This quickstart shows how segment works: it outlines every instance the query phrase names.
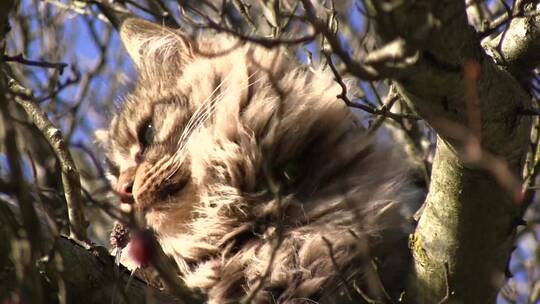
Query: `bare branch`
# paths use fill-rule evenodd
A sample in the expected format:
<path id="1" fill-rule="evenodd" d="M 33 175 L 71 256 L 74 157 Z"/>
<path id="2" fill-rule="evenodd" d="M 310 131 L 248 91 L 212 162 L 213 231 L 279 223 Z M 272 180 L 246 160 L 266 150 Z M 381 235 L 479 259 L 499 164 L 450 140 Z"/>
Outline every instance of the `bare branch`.
<path id="1" fill-rule="evenodd" d="M 352 59 L 348 53 L 342 48 L 341 44 L 336 35 L 332 33 L 325 22 L 317 17 L 316 11 L 310 0 L 301 0 L 305 11 L 306 19 L 312 24 L 316 31 L 322 33 L 330 45 L 333 51 L 344 63 L 348 72 L 364 80 L 377 80 L 383 78 L 376 70 L 368 66 L 363 65 Z"/>
<path id="2" fill-rule="evenodd" d="M 62 170 L 62 179 L 70 223 L 70 229 L 72 237 L 79 240 L 87 241 L 86 229 L 89 227 L 82 208 L 82 200 L 79 174 L 59 129 L 54 126 L 48 119 L 46 113 L 42 111 L 32 98 L 32 93 L 17 83 L 14 79 L 10 79 L 8 84 L 9 90 L 17 94 L 15 101 L 24 108 L 29 117 L 50 144 L 59 160 Z M 20 96 L 26 96 L 29 98 L 24 98 Z"/>
<path id="3" fill-rule="evenodd" d="M 394 113 L 389 111 L 391 107 L 384 107 L 384 106 L 380 109 L 373 108 L 367 105 L 352 101 L 348 96 L 348 92 L 347 86 L 343 80 L 341 75 L 337 69 L 332 61 L 330 54 L 324 52 L 328 64 L 332 71 L 335 79 L 342 89 L 342 92 L 336 96 L 344 101 L 346 105 L 353 108 L 357 108 L 365 111 L 371 114 L 384 116 L 396 120 L 409 119 L 413 120 L 417 120 L 422 119 L 416 115 L 405 113 Z"/>
<path id="4" fill-rule="evenodd" d="M 129 272 L 121 266 L 118 278 L 113 270 L 117 267 L 105 248 L 85 246 L 74 240 L 62 237 L 56 240 L 54 256 L 45 260 L 40 263 L 40 268 L 46 276 L 54 281 L 62 279 L 71 287 L 67 291 L 68 302 L 91 302 L 84 300 L 75 300 L 82 296 L 91 298 L 93 302 L 110 303 L 112 299 L 120 300 L 120 303 L 146 303 L 151 300 L 160 303 L 180 304 L 186 303 L 183 299 L 174 297 L 156 289 L 137 279 L 131 281 L 132 287 L 126 292 L 122 292 L 129 279 Z M 53 260 L 56 255 L 60 256 L 63 261 L 63 271 L 59 273 Z"/>
<path id="5" fill-rule="evenodd" d="M 527 75 L 540 64 L 540 13 L 536 10 L 533 15 L 529 16 L 513 18 L 510 23 L 507 29 L 492 40 L 482 43 L 490 54 L 496 60 L 498 64 L 509 67 L 513 73 L 519 73 L 522 75 L 517 75 L 520 79 L 524 76 L 523 74 Z"/>
<path id="6" fill-rule="evenodd" d="M 24 58 L 22 54 L 18 54 L 20 55 L 13 56 L 3 55 L 2 57 L 2 61 L 5 62 L 15 62 L 31 66 L 34 66 L 46 68 L 58 69 L 60 76 L 63 72 L 65 67 L 69 66 L 68 65 L 67 63 L 63 63 L 61 62 L 59 63 L 43 61 L 39 61 L 31 60 Z"/>
<path id="7" fill-rule="evenodd" d="M 482 51 L 468 23 L 464 1 L 434 1 L 408 1 L 391 10 L 385 10 L 382 2 L 366 1 L 366 6 L 376 22 L 378 35 L 384 45 L 401 36 L 406 43 L 419 49 L 420 56 L 415 64 L 404 68 L 395 80 L 397 90 L 411 108 L 426 120 L 439 134 L 428 196 L 411 244 L 415 264 L 406 296 L 409 303 L 436 303 L 446 295 L 444 262 L 452 265 L 450 276 L 459 301 L 474 302 L 478 299 L 494 300 L 498 288 L 491 282 L 503 280 L 512 240 L 508 231 L 516 228 L 512 224 L 520 209 L 516 183 L 529 134 L 530 119 L 517 115 L 517 109 L 528 108 L 530 100 L 520 84 L 507 73 L 496 66 Z M 471 58 L 479 62 L 478 79 L 467 78 L 466 64 Z M 470 137 L 471 127 L 478 138 L 476 144 L 471 145 Z M 511 117 L 516 122 L 510 128 L 502 122 Z M 474 281 L 467 273 L 472 266 L 476 269 Z M 481 252 L 499 252 L 489 258 Z M 478 95 L 477 101 L 471 92 Z M 480 248 L 479 239 L 483 240 Z"/>
<path id="8" fill-rule="evenodd" d="M 206 21 L 205 23 L 198 22 L 194 20 L 181 11 L 183 17 L 192 25 L 197 28 L 203 29 L 208 28 L 227 33 L 239 38 L 242 41 L 246 41 L 258 44 L 267 48 L 277 47 L 283 45 L 294 45 L 309 42 L 315 39 L 318 33 L 309 34 L 296 38 L 268 38 L 256 36 L 250 36 L 242 33 L 235 30 L 219 24 L 214 21 L 206 14 L 200 11 L 195 8 L 190 8 Z"/>

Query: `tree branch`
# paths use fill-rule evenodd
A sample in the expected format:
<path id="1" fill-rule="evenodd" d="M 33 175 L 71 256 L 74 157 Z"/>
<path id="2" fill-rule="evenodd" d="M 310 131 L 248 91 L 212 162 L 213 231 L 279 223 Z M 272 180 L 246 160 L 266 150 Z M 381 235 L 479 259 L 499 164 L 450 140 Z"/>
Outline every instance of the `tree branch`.
<path id="1" fill-rule="evenodd" d="M 508 28 L 503 32 L 493 39 L 485 43 L 484 45 L 491 56 L 494 57 L 498 64 L 509 67 L 509 69 L 513 74 L 520 73 L 515 76 L 521 77 L 540 65 L 540 12 L 536 12 L 536 14 L 532 16 L 521 17 L 513 18 Z"/>
<path id="2" fill-rule="evenodd" d="M 73 240 L 62 237 L 56 240 L 53 254 L 41 262 L 40 268 L 47 277 L 52 280 L 52 286 L 58 285 L 58 281 L 62 280 L 64 285 L 68 287 L 66 291 L 67 303 L 129 303 L 133 304 L 144 303 L 168 303 L 181 304 L 186 302 L 181 300 L 156 289 L 137 279 L 130 280 L 130 272 L 122 266 L 115 265 L 113 257 L 109 255 L 106 249 L 102 247 L 85 247 Z M 58 270 L 55 260 L 62 264 L 62 271 Z M 119 272 L 114 270 L 120 266 Z M 126 288 L 129 281 L 129 289 Z M 54 293 L 53 289 L 48 291 Z"/>
<path id="3" fill-rule="evenodd" d="M 394 80 L 398 91 L 408 104 L 439 133 L 429 192 L 424 209 L 410 243 L 414 258 L 414 267 L 405 297 L 409 303 L 437 303 L 446 296 L 446 280 L 452 280 L 456 300 L 465 303 L 494 303 L 499 286 L 504 282 L 504 272 L 512 244 L 515 219 L 520 213 L 516 195 L 517 189 L 510 189 L 521 172 L 521 160 L 525 153 L 530 127 L 530 118 L 518 114 L 519 109 L 529 108 L 530 97 L 514 77 L 498 67 L 485 54 L 467 20 L 464 1 L 423 0 L 419 1 L 404 1 L 400 6 L 390 9 L 378 1 L 365 1 L 368 12 L 375 20 L 378 35 L 384 45 L 401 36 L 408 46 L 417 48 L 420 55 L 415 64 L 403 67 L 403 71 Z M 487 159 L 498 159 L 497 165 L 488 163 Z M 477 68 L 465 69 L 471 61 Z M 486 173 L 486 166 L 494 166 Z M 448 263 L 448 271 L 442 266 Z"/>
<path id="4" fill-rule="evenodd" d="M 26 59 L 22 54 L 19 54 L 15 56 L 2 55 L 2 61 L 5 62 L 15 62 L 20 63 L 26 65 L 33 66 L 56 69 L 58 70 L 60 75 L 62 74 L 64 70 L 68 65 L 67 63 L 59 62 L 55 62 L 39 61 Z"/>
<path id="5" fill-rule="evenodd" d="M 28 116 L 50 144 L 54 151 L 59 161 L 62 171 L 62 182 L 64 190 L 64 195 L 66 200 L 70 225 L 70 234 L 76 239 L 86 241 L 88 240 L 86 233 L 88 222 L 85 217 L 83 212 L 80 179 L 77 169 L 66 144 L 65 143 L 60 130 L 53 125 L 48 119 L 46 114 L 34 101 L 31 92 L 20 85 L 14 79 L 10 79 L 8 83 L 9 90 L 13 92 L 15 96 L 15 101 L 24 109 Z"/>

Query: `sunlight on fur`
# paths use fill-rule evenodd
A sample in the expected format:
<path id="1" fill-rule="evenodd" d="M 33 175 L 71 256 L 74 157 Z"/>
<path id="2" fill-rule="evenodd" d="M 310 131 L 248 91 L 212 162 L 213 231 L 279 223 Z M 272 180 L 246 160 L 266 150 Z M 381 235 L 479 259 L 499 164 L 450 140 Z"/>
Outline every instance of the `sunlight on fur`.
<path id="1" fill-rule="evenodd" d="M 412 229 L 406 207 L 418 199 L 416 189 L 407 183 L 407 164 L 400 152 L 369 137 L 355 116 L 336 96 L 342 91 L 329 70 L 302 67 L 282 49 L 268 49 L 219 34 L 191 38 L 180 32 L 137 19 L 129 19 L 122 25 L 121 38 L 140 73 L 136 88 L 124 99 L 122 107 L 112 120 L 109 132 L 104 138 L 110 160 L 120 171 L 115 187 L 133 197 L 135 210 L 144 216 L 147 225 L 154 230 L 164 251 L 174 259 L 181 277 L 190 288 L 204 291 L 211 303 L 235 303 L 248 296 L 256 303 L 367 303 L 367 299 L 397 299 L 402 290 L 410 259 L 407 243 L 408 232 Z"/>

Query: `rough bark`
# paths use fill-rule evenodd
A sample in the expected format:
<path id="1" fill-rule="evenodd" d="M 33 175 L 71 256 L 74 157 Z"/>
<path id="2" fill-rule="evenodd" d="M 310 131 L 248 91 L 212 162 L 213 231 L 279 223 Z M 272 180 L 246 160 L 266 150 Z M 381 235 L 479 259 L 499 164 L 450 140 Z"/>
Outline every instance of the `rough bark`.
<path id="1" fill-rule="evenodd" d="M 530 128 L 530 119 L 519 115 L 521 109 L 529 107 L 530 96 L 513 76 L 494 62 L 482 49 L 473 29 L 468 25 L 464 1 L 425 0 L 421 1 L 404 1 L 397 9 L 385 10 L 378 1 L 368 1 L 368 6 L 377 26 L 377 32 L 383 44 L 388 43 L 399 37 L 419 51 L 419 59 L 415 64 L 394 73 L 393 77 L 400 93 L 408 102 L 439 134 L 428 196 L 415 233 L 411 236 L 410 245 L 414 258 L 414 264 L 408 288 L 405 295 L 408 303 L 438 303 L 444 299 L 462 303 L 494 303 L 499 288 L 504 281 L 504 275 L 513 242 L 516 220 L 519 216 L 519 205 L 516 201 L 518 183 L 509 182 L 504 178 L 516 178 L 520 175 Z M 479 65 L 479 79 L 468 79 L 465 70 L 468 64 Z M 481 150 L 470 155 L 470 133 L 481 143 Z M 471 84 L 478 99 L 471 101 L 466 89 Z M 498 167 L 494 170 L 486 170 L 489 166 Z"/>
<path id="2" fill-rule="evenodd" d="M 118 266 L 114 263 L 114 259 L 104 247 L 85 245 L 67 237 L 48 238 L 48 243 L 51 247 L 48 254 L 41 258 L 33 266 L 39 270 L 39 282 L 32 287 L 42 286 L 43 292 L 31 301 L 33 304 L 36 299 L 48 303 L 129 303 L 134 304 L 141 303 L 170 303 L 179 304 L 187 302 L 149 286 L 135 277 L 130 280 L 130 272 L 122 266 Z M 0 299 L 6 299 L 10 297 L 10 293 L 14 292 L 20 282 L 23 269 L 25 263 L 30 263 L 26 254 L 26 241 L 18 235 L 21 227 L 7 202 L 0 200 L 0 240 L 13 240 L 9 242 L 0 242 L 0 293 Z"/>
<path id="3" fill-rule="evenodd" d="M 61 262 L 63 266 L 63 274 L 56 273 L 57 266 L 49 267 L 44 267 L 47 276 L 54 279 L 57 286 L 66 286 L 66 303 L 111 303 L 113 298 L 115 303 L 186 303 L 151 287 L 145 283 L 135 278 L 128 284 L 130 272 L 122 266 L 116 271 L 113 259 L 104 247 L 85 248 L 74 241 L 67 238 L 58 238 L 55 245 L 56 251 L 61 258 L 56 260 Z M 58 290 L 55 294 L 62 295 Z"/>
<path id="4" fill-rule="evenodd" d="M 509 72 L 522 82 L 526 82 L 530 77 L 530 72 L 540 64 L 540 15 L 535 15 L 530 17 L 519 17 L 512 19 L 507 29 L 493 39 L 483 41 L 483 45 L 487 52 L 499 65 L 507 67 Z"/>

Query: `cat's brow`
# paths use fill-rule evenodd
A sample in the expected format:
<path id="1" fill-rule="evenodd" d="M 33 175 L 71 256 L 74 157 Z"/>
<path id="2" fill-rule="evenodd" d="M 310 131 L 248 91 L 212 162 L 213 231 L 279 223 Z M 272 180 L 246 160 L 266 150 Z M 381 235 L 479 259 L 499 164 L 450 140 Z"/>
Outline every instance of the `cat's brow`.
<path id="1" fill-rule="evenodd" d="M 136 123 L 137 122 L 136 126 L 138 126 L 146 121 L 150 120 L 151 118 L 155 116 L 155 112 L 158 107 L 163 106 L 178 106 L 178 104 L 182 105 L 182 103 L 183 99 L 171 94 L 152 101 L 151 103 L 151 107 L 149 113 L 145 115 L 139 115 L 138 114 Z"/>
<path id="2" fill-rule="evenodd" d="M 168 160 L 164 162 L 163 167 L 170 169 L 168 174 L 166 178 L 161 179 L 161 182 L 168 180 L 181 168 L 184 159 L 182 157 L 185 147 L 186 146 L 190 136 L 196 129 L 205 124 L 207 120 L 211 117 L 216 110 L 216 105 L 222 101 L 224 96 L 225 96 L 226 92 L 222 92 L 209 103 L 208 111 L 204 111 L 201 116 L 197 120 L 197 122 L 193 124 L 192 129 L 186 136 L 184 141 L 181 143 L 182 145 Z M 242 88 L 241 91 L 245 90 L 254 85 L 264 80 L 264 74 L 256 80 L 250 83 L 251 78 L 256 75 L 258 71 L 257 71 L 252 74 L 248 76 L 246 87 Z M 155 174 L 151 176 L 155 176 Z"/>

